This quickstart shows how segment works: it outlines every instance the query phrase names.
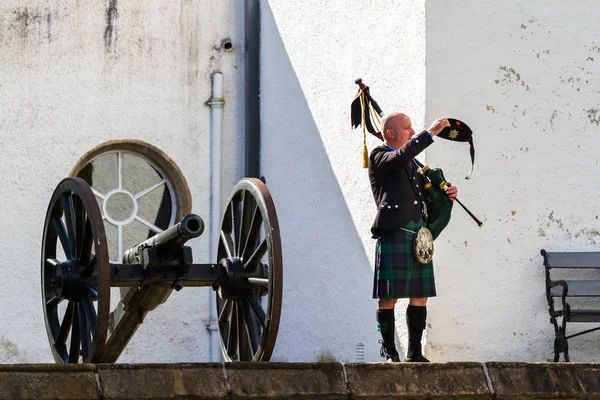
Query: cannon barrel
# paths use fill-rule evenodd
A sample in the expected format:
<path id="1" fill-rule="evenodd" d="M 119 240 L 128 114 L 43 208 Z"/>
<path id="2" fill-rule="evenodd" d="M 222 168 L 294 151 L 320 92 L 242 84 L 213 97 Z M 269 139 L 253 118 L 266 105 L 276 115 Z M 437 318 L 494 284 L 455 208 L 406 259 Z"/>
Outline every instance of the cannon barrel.
<path id="1" fill-rule="evenodd" d="M 175 225 L 137 245 L 127 250 L 123 256 L 123 263 L 128 264 L 139 262 L 138 258 L 143 249 L 148 248 L 155 248 L 161 257 L 170 257 L 189 240 L 200 236 L 204 230 L 204 222 L 197 214 L 187 214 Z"/>

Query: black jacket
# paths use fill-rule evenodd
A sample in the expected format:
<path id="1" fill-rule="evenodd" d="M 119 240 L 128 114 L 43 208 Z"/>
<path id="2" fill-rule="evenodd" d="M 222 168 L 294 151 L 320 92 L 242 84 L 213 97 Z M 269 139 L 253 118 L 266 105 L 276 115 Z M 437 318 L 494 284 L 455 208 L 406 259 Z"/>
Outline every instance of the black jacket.
<path id="1" fill-rule="evenodd" d="M 416 165 L 411 160 L 433 142 L 432 137 L 424 131 L 417 134 L 400 149 L 393 151 L 384 144 L 374 149 L 370 155 L 368 165 L 371 188 L 377 207 L 377 213 L 371 231 L 375 237 L 394 231 L 405 226 L 410 221 L 417 221 L 423 217 L 423 203 L 426 199 L 422 193 L 424 183 L 416 171 Z M 409 167 L 412 162 L 412 168 Z"/>

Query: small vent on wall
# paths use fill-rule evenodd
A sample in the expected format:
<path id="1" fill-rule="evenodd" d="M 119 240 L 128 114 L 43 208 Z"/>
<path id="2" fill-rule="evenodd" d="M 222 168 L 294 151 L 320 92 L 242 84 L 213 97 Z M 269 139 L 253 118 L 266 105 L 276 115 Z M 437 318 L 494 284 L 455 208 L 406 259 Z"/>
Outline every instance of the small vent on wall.
<path id="1" fill-rule="evenodd" d="M 365 361 L 365 344 L 363 343 L 358 343 L 357 345 L 356 343 L 355 361 L 358 363 L 364 363 Z"/>

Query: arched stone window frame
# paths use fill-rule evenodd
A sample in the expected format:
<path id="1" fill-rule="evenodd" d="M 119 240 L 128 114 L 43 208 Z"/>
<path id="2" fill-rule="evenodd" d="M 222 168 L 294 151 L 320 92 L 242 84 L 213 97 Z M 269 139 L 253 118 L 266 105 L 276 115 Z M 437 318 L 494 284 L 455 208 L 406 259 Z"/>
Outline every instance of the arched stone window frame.
<path id="1" fill-rule="evenodd" d="M 120 161 L 120 154 L 127 153 L 133 154 L 143 158 L 161 174 L 166 181 L 171 196 L 174 201 L 174 212 L 168 225 L 172 225 L 179 220 L 185 215 L 191 212 L 192 204 L 190 191 L 186 181 L 181 171 L 175 162 L 161 150 L 141 140 L 115 140 L 103 143 L 92 149 L 82 156 L 71 171 L 69 175 L 72 177 L 78 176 L 83 168 L 95 158 L 112 153 L 116 153 Z M 118 227 L 117 240 L 117 253 L 120 258 L 125 250 L 122 245 L 122 239 L 121 228 Z M 103 220 L 108 220 L 101 205 Z M 119 160 L 118 174 L 121 175 L 121 166 Z M 124 224 L 131 223 L 133 218 Z M 119 263 L 122 260 L 112 260 Z M 116 226 L 113 222 L 108 222 L 112 224 Z"/>

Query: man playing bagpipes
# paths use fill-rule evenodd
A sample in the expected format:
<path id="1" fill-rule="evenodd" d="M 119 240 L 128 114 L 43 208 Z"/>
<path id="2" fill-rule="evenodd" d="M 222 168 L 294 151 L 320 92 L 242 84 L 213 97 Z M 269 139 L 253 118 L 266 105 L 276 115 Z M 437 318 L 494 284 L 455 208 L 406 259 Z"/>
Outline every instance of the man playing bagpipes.
<path id="1" fill-rule="evenodd" d="M 457 202 L 473 219 L 480 227 L 484 224 L 468 210 L 457 197 L 458 189 L 447 182 L 441 169 L 421 164 L 415 157 L 433 142 L 433 136 L 456 142 L 466 142 L 470 144 L 471 167 L 466 179 L 470 178 L 473 171 L 475 153 L 471 129 L 464 122 L 450 118 L 436 119 L 427 130 L 415 135 L 409 117 L 402 113 L 392 113 L 385 116 L 376 101 L 371 97 L 369 88 L 359 78 L 354 82 L 360 87 L 351 104 L 352 128 L 363 126 L 363 167 L 368 168 L 371 187 L 377 207 L 376 217 L 371 230 L 373 238 L 377 239 L 374 277 L 373 298 L 379 299 L 376 317 L 378 329 L 382 336 L 381 356 L 395 363 L 401 360 L 395 347 L 395 330 L 394 307 L 398 298 L 410 298 L 406 314 L 409 341 L 406 362 L 428 362 L 421 351 L 421 339 L 426 323 L 426 309 L 427 299 L 436 295 L 432 261 L 433 253 L 433 242 L 449 222 L 453 203 Z M 366 132 L 382 140 L 383 144 L 373 150 L 369 156 L 366 145 Z"/>
<path id="2" fill-rule="evenodd" d="M 373 237 L 377 239 L 374 278 L 373 297 L 379 299 L 376 317 L 378 328 L 382 336 L 382 356 L 393 362 L 401 361 L 395 346 L 395 329 L 394 308 L 398 298 L 410 298 L 406 314 L 408 337 L 407 362 L 430 362 L 422 355 L 421 340 L 426 323 L 426 307 L 427 299 L 436 295 L 432 260 L 433 238 L 426 227 L 428 212 L 423 187 L 427 184 L 414 158 L 433 142 L 433 138 L 449 125 L 448 120 L 443 118 L 435 120 L 428 129 L 415 135 L 410 118 L 404 114 L 398 112 L 385 115 L 381 122 L 382 145 L 374 149 L 369 156 L 368 165 L 370 184 L 377 207 L 376 217 L 371 230 Z M 454 200 L 458 193 L 457 188 L 449 183 L 446 192 L 449 200 Z"/>

